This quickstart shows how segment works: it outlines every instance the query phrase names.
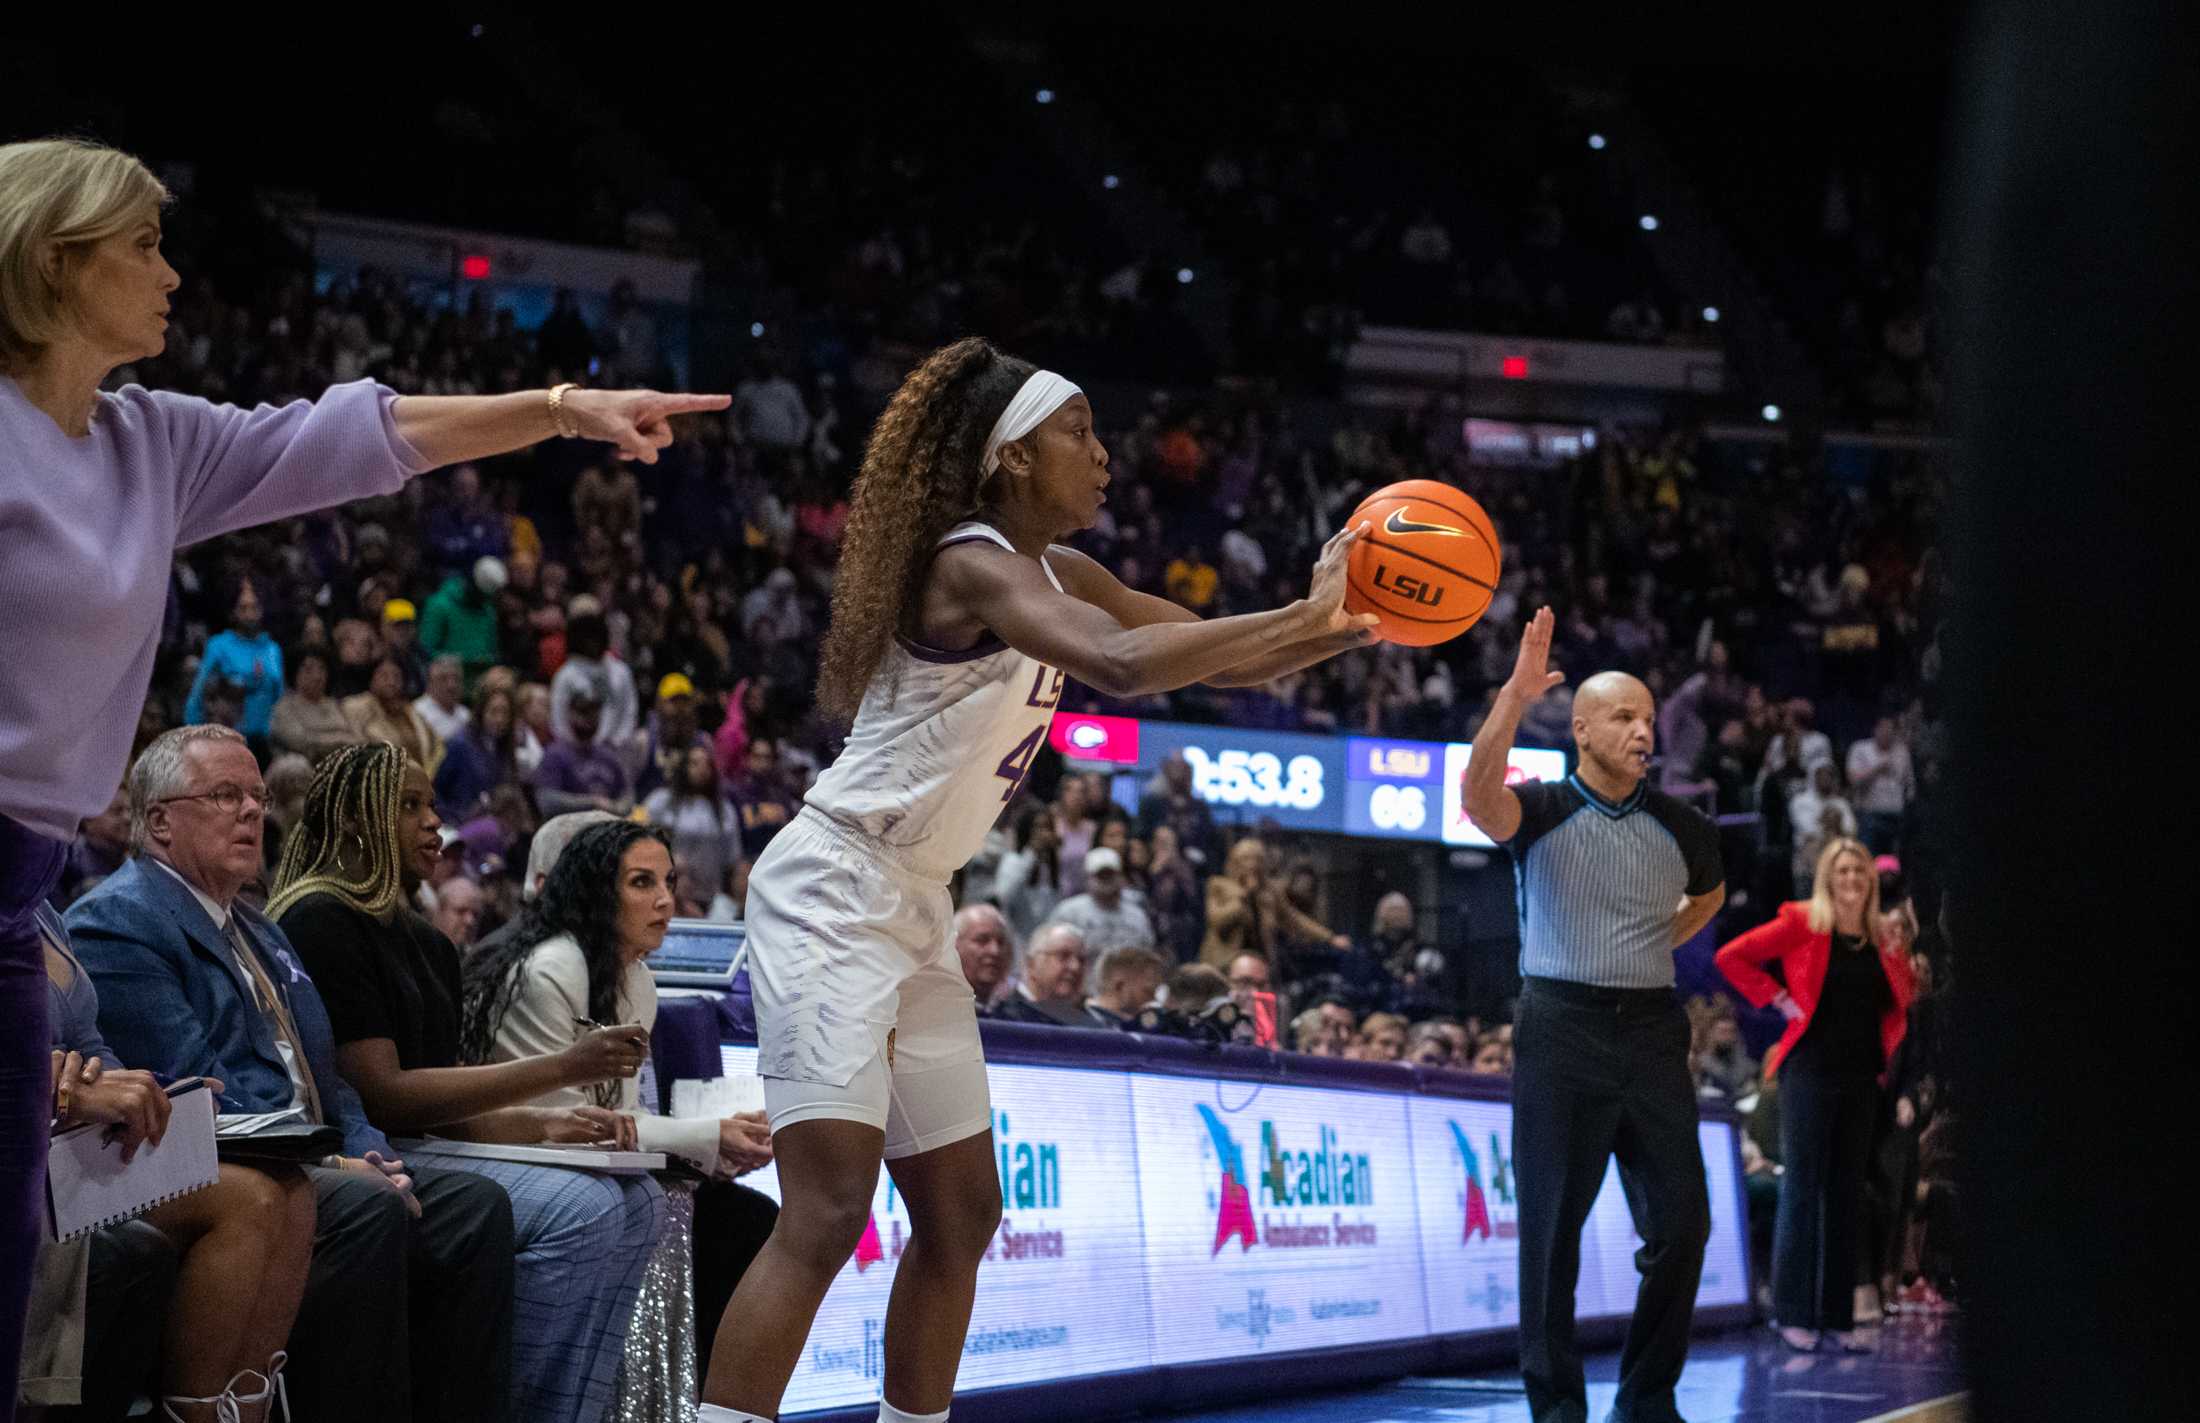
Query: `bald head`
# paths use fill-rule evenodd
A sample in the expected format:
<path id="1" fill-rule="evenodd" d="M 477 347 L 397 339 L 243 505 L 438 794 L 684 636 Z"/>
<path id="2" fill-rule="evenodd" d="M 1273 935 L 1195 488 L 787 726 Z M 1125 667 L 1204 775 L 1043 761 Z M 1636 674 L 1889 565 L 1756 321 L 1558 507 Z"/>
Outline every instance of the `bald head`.
<path id="1" fill-rule="evenodd" d="M 1620 798 L 1632 793 L 1647 772 L 1655 741 L 1655 703 L 1649 688 L 1638 679 L 1619 670 L 1596 673 L 1581 684 L 1573 701 L 1573 731 L 1585 781 L 1600 794 Z"/>
<path id="2" fill-rule="evenodd" d="M 1634 700 L 1644 707 L 1654 709 L 1652 695 L 1648 687 L 1637 678 L 1624 672 L 1613 670 L 1594 674 L 1580 685 L 1575 694 L 1574 708 L 1577 725 L 1586 713 L 1593 714 L 1608 702 Z"/>

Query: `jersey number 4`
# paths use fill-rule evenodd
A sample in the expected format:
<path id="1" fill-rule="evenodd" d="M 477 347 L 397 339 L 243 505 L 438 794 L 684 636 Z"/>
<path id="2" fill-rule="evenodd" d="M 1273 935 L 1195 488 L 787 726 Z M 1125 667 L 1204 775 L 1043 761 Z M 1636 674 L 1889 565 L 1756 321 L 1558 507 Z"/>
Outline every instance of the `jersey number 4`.
<path id="1" fill-rule="evenodd" d="M 1048 723 L 1042 722 L 1021 739 L 998 764 L 996 774 L 1009 783 L 1002 796 L 1003 804 L 1012 799 L 1030 770 Z M 1047 711 L 1057 705 L 1062 694 L 1064 677 L 1060 670 L 1041 665 L 1036 670 L 1033 685 L 1027 697 L 1027 706 Z"/>
<path id="2" fill-rule="evenodd" d="M 1039 746 L 1047 728 L 1045 723 L 1032 728 L 997 765 L 996 774 L 1008 783 L 1001 797 L 1003 804 L 1013 799 L 1035 760 Z"/>

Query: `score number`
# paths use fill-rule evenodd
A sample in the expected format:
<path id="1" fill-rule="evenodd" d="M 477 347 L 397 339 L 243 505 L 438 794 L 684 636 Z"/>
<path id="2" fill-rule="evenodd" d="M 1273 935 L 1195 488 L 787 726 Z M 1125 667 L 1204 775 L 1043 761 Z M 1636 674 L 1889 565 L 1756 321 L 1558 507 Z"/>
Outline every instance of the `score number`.
<path id="1" fill-rule="evenodd" d="M 1311 755 L 1295 755 L 1287 763 L 1273 753 L 1224 750 L 1211 754 L 1196 746 L 1185 746 L 1182 753 L 1192 771 L 1195 793 L 1208 802 L 1230 806 L 1313 810 L 1321 805 L 1325 792 L 1322 761 Z"/>
<path id="2" fill-rule="evenodd" d="M 1409 834 L 1422 830 L 1429 817 L 1427 798 L 1423 788 L 1415 785 L 1402 785 L 1386 782 L 1372 787 L 1367 804 L 1369 820 L 1379 829 Z"/>

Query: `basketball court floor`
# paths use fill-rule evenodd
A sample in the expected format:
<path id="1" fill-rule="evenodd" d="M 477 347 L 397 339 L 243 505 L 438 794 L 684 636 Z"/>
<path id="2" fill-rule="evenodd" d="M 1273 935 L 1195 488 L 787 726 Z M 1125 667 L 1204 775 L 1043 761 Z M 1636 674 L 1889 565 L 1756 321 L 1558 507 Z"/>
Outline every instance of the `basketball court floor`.
<path id="1" fill-rule="evenodd" d="M 1948 1320 L 1906 1320 L 1884 1329 L 1879 1351 L 1871 1355 L 1794 1354 L 1762 1327 L 1697 1340 L 1678 1392 L 1679 1409 L 1690 1423 L 1959 1423 L 1964 1418 L 1954 1325 Z M 1291 1401 L 1235 1406 L 1178 1416 L 1199 1423 L 1532 1423 L 1516 1373 L 1498 1371 L 1460 1376 L 1414 1378 L 1361 1390 L 1309 1395 Z M 1591 1423 L 1601 1423 L 1611 1405 L 1616 1384 L 1617 1353 L 1591 1355 L 1588 1367 Z"/>

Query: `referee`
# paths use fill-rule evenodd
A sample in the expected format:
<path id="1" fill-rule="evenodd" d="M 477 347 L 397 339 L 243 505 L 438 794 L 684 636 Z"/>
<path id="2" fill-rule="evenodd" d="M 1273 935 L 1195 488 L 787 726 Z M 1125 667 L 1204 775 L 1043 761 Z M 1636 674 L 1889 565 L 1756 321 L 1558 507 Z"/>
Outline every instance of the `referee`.
<path id="1" fill-rule="evenodd" d="M 1710 1221 L 1693 1086 L 1687 1065 L 1691 1026 L 1674 992 L 1673 949 L 1704 927 L 1725 900 L 1717 829 L 1703 814 L 1646 785 L 1656 710 L 1648 688 L 1623 672 L 1601 672 L 1581 685 L 1572 706 L 1577 768 L 1564 782 L 1505 785 L 1505 769 L 1524 709 L 1564 679 L 1548 668 L 1554 616 L 1543 607 L 1525 629 L 1516 665 L 1476 739 L 1463 794 L 1471 820 L 1514 857 L 1522 922 L 1521 993 L 1515 1027 L 1513 1151 L 1520 1203 L 1520 1348 L 1528 1402 L 1537 1423 L 1587 1423 L 1586 1388 L 1573 1320 L 1582 1230 L 1614 1153 L 1643 1245 L 1635 1260 L 1643 1277 L 1622 1357 L 1612 1423 L 1672 1423 Z"/>

